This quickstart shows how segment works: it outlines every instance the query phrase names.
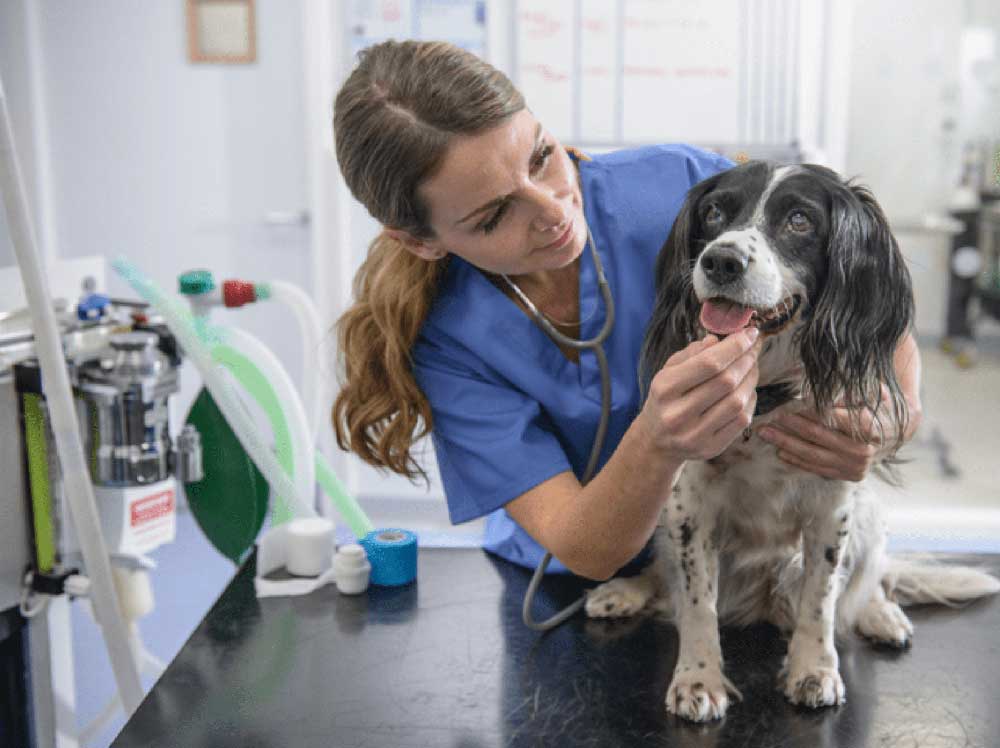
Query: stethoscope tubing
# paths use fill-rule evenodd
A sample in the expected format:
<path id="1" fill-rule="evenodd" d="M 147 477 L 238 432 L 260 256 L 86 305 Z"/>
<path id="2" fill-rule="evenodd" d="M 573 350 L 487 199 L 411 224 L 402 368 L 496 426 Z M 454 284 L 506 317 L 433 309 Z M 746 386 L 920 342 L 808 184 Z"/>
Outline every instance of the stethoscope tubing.
<path id="1" fill-rule="evenodd" d="M 602 345 L 610 335 L 615 322 L 615 310 L 613 298 L 589 226 L 587 230 L 588 243 L 596 269 L 599 288 L 605 307 L 605 321 L 600 331 L 587 341 L 569 337 L 555 328 L 520 288 L 505 275 L 501 276 L 513 290 L 530 311 L 537 324 L 558 344 L 578 350 L 593 350 L 598 363 L 601 377 L 601 412 L 588 462 L 581 480 L 582 485 L 589 483 L 596 471 L 606 437 L 611 405 L 611 386 L 609 366 Z M 522 610 L 522 620 L 528 628 L 538 631 L 546 631 L 556 627 L 573 615 L 585 604 L 586 594 L 545 621 L 536 621 L 532 614 L 533 601 L 552 556 L 547 550 L 536 568 L 525 594 Z"/>

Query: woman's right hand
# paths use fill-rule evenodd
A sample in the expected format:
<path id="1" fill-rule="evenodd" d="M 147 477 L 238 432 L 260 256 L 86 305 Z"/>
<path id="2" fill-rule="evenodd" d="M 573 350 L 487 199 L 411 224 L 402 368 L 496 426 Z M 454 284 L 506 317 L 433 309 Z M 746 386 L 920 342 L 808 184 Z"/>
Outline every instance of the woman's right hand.
<path id="1" fill-rule="evenodd" d="M 756 406 L 756 389 L 758 378 L 759 331 L 755 328 L 747 328 L 720 341 L 713 334 L 694 342 L 671 356 L 652 380 L 647 397 L 639 417 L 652 444 L 678 462 L 691 459 L 710 459 L 720 454 L 749 426 Z"/>

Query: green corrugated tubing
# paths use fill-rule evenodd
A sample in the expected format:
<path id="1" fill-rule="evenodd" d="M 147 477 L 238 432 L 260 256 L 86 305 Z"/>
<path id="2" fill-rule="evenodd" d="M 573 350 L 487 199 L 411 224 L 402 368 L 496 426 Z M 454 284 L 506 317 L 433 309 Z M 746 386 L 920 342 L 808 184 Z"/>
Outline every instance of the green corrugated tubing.
<path id="1" fill-rule="evenodd" d="M 193 405 L 188 422 L 212 424 L 213 432 L 201 441 L 206 452 L 205 466 L 206 480 L 211 482 L 210 490 L 202 490 L 203 497 L 196 499 L 199 524 L 219 550 L 235 561 L 252 544 L 262 523 L 264 513 L 256 511 L 256 503 L 253 499 L 259 475 L 235 438 L 226 438 L 212 419 L 200 411 L 198 418 L 193 418 L 195 410 Z M 294 466 L 294 453 L 290 431 L 284 410 L 272 386 L 252 360 L 229 345 L 215 345 L 212 349 L 212 358 L 225 367 L 260 406 L 270 422 L 275 442 L 276 456 L 282 468 L 292 478 Z M 353 497 L 346 491 L 322 453 L 317 450 L 315 456 L 317 481 L 337 511 L 356 537 L 363 537 L 374 529 L 370 520 Z M 246 496 L 242 511 L 249 508 L 254 532 L 248 533 L 241 529 L 245 522 L 237 521 L 232 512 L 240 511 L 224 496 L 234 491 Z M 275 498 L 271 522 L 277 526 L 295 516 L 289 501 L 273 492 Z M 221 484 L 211 480 L 213 456 L 227 462 L 226 469 L 220 471 Z M 242 469 L 232 474 L 237 449 L 241 459 L 247 463 L 248 474 L 244 477 Z M 216 441 L 213 453 L 212 440 Z M 204 402 L 199 408 L 208 407 Z"/>
<path id="2" fill-rule="evenodd" d="M 275 452 L 279 463 L 289 477 L 294 480 L 294 451 L 290 432 L 285 414 L 273 388 L 254 363 L 242 353 L 227 345 L 216 345 L 212 350 L 213 359 L 228 369 L 240 384 L 262 408 L 270 422 L 275 443 Z M 278 525 L 288 521 L 295 516 L 291 505 L 295 498 L 279 496 L 276 491 L 271 491 L 275 499 L 272 508 L 272 524 Z"/>
<path id="3" fill-rule="evenodd" d="M 250 393 L 265 412 L 274 431 L 278 459 L 291 477 L 292 473 L 292 442 L 284 411 L 279 400 L 269 382 L 251 360 L 229 346 L 219 345 L 213 349 L 213 357 L 228 368 L 240 383 Z M 363 537 L 375 528 L 358 503 L 346 490 L 321 452 L 316 449 L 315 458 L 317 480 L 334 507 L 358 538 Z M 286 504 L 272 519 L 277 523 L 290 519 L 294 514 Z"/>

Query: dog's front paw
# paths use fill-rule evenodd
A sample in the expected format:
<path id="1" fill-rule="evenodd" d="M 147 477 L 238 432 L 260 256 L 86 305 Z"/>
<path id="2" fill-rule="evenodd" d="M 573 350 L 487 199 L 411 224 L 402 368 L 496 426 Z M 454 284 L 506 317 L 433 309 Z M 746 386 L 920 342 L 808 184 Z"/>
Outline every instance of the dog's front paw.
<path id="1" fill-rule="evenodd" d="M 649 585 L 644 583 L 637 578 L 615 578 L 588 592 L 585 606 L 586 614 L 592 618 L 615 618 L 626 617 L 636 614 L 645 607 L 651 596 Z"/>
<path id="2" fill-rule="evenodd" d="M 679 665 L 668 690 L 665 702 L 667 711 L 684 719 L 695 722 L 703 722 L 720 719 L 725 716 L 730 700 L 730 694 L 738 701 L 740 697 L 739 692 L 718 669 L 688 669 L 682 670 Z"/>
<path id="3" fill-rule="evenodd" d="M 817 667 L 812 669 L 798 670 L 790 670 L 785 674 L 784 693 L 787 699 L 793 704 L 816 708 L 843 704 L 846 700 L 846 695 L 844 683 L 837 669 L 825 667 Z"/>

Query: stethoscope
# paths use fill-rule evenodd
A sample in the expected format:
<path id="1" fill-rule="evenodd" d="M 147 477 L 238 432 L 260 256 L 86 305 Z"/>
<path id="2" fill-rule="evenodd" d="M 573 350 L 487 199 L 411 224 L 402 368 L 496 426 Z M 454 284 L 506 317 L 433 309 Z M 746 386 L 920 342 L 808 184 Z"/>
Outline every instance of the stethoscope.
<path id="1" fill-rule="evenodd" d="M 590 340 L 581 340 L 569 337 L 558 330 L 538 309 L 522 290 L 504 274 L 500 276 L 530 311 L 537 324 L 558 344 L 582 351 L 588 349 L 593 350 L 599 366 L 601 378 L 601 414 L 586 468 L 581 479 L 581 485 L 586 485 L 594 475 L 606 435 L 611 406 L 611 386 L 608 362 L 602 345 L 609 336 L 614 324 L 615 314 L 613 298 L 591 232 L 587 226 L 588 243 L 597 273 L 597 279 L 606 310 L 605 322 L 601 330 Z M 547 551 L 535 570 L 526 592 L 522 609 L 522 618 L 526 626 L 536 631 L 547 631 L 561 624 L 580 609 L 586 601 L 585 595 L 553 616 L 543 621 L 535 621 L 531 611 L 535 595 L 553 554 Z"/>

